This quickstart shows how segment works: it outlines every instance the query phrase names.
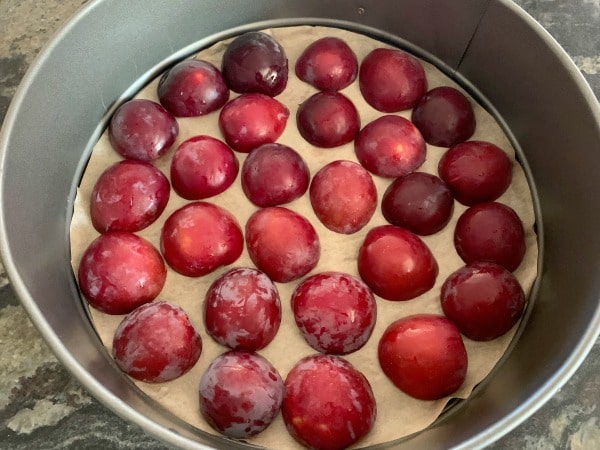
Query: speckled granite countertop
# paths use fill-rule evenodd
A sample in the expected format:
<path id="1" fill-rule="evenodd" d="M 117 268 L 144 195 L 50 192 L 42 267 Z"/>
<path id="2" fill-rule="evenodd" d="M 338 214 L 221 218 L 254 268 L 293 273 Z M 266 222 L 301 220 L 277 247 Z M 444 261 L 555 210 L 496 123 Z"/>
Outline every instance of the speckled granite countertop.
<path id="1" fill-rule="evenodd" d="M 169 449 L 135 426 L 124 421 L 94 400 L 57 361 L 33 326 L 16 298 L 0 264 L 0 449 Z M 600 449 L 600 340 L 571 380 L 549 402 L 527 421 L 489 448 L 494 449 Z M 80 0 L 0 0 L 0 123 L 4 118 L 9 104 L 23 75 L 39 50 L 84 1 Z M 519 4 L 541 23 L 559 42 L 571 56 L 594 90 L 596 96 L 600 98 L 600 0 L 516 0 Z"/>

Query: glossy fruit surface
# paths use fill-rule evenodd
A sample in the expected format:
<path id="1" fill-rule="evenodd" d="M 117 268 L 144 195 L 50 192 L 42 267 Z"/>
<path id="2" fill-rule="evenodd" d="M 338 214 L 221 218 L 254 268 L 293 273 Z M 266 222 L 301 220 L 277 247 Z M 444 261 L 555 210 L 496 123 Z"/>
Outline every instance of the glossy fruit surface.
<path id="1" fill-rule="evenodd" d="M 471 206 L 479 203 L 497 200 L 510 186 L 512 179 L 512 164 L 506 153 L 500 148 L 492 143 L 481 141 L 468 141 L 457 145 L 446 151 L 439 162 L 438 169 L 440 177 L 445 181 L 452 191 L 455 198 L 464 205 Z"/>
<path id="2" fill-rule="evenodd" d="M 139 306 L 154 300 L 160 293 L 166 280 L 166 269 L 163 261 L 158 251 L 147 241 L 133 233 L 123 232 L 109 232 L 99 236 L 88 246 L 83 255 L 78 270 L 78 280 L 81 291 L 90 304 L 95 308 L 108 314 L 127 314 Z"/>
<path id="3" fill-rule="evenodd" d="M 192 117 L 205 115 L 218 109 L 224 105 L 229 98 L 230 93 L 219 70 L 208 62 L 192 59 L 187 59 L 173 66 L 160 80 L 158 86 L 158 96 L 161 104 L 176 117 Z"/>
<path id="4" fill-rule="evenodd" d="M 354 161 L 338 160 L 330 163 L 321 168 L 315 175 L 312 180 L 309 191 L 311 204 L 314 211 L 319 220 L 330 230 L 344 234 L 351 234 L 360 230 L 369 222 L 377 207 L 377 191 L 372 178 L 368 171 Z"/>
<path id="5" fill-rule="evenodd" d="M 364 345 L 371 335 L 375 324 L 377 311 L 375 299 L 369 288 L 360 280 L 348 274 L 337 272 L 324 272 L 312 276 L 304 280 L 295 290 L 292 296 L 291 302 L 295 320 L 304 338 L 311 347 L 320 352 L 332 354 L 346 354 L 356 351 Z"/>
<path id="6" fill-rule="evenodd" d="M 279 328 L 281 321 L 281 305 L 277 288 L 265 274 L 253 268 L 234 268 L 226 272 L 214 281 L 207 291 L 204 302 L 204 320 L 207 332 L 215 341 L 232 349 L 238 350 L 253 351 L 263 348 L 273 340 Z"/>
<path id="7" fill-rule="evenodd" d="M 231 351 L 217 357 L 209 366 L 202 376 L 199 389 L 200 409 L 203 416 L 212 427 L 224 435 L 234 438 L 245 438 L 258 434 L 270 425 L 279 412 L 283 397 L 283 381 L 276 369 L 264 358 L 257 354 L 247 352 Z"/>
<path id="8" fill-rule="evenodd" d="M 142 381 L 156 383 L 174 380 L 190 370 L 199 359 L 202 349 L 202 343 L 201 338 L 194 328 L 185 312 L 179 307 L 163 302 L 152 302 L 141 306 L 126 316 L 117 328 L 113 341 L 113 356 L 119 367 L 130 376 Z"/>
<path id="9" fill-rule="evenodd" d="M 251 202 L 260 207 L 274 206 L 290 202 L 304 194 L 308 188 L 310 177 L 308 166 L 300 155 L 294 149 L 282 144 L 274 143 L 262 145 L 251 152 L 244 161 L 242 168 L 241 182 L 243 191 Z"/>
<path id="10" fill-rule="evenodd" d="M 248 32 L 237 37 L 229 44 L 223 56 L 222 63 L 222 72 L 227 84 L 232 91 L 239 93 L 261 93 L 273 97 L 279 95 L 286 88 L 288 77 L 288 61 L 283 47 L 271 36 L 262 32 Z"/>
<path id="11" fill-rule="evenodd" d="M 399 116 L 387 115 L 378 118 L 366 125 L 358 134 L 354 143 L 355 153 L 360 163 L 368 170 L 377 175 L 390 178 L 402 176 L 414 171 L 422 165 L 426 157 L 426 144 L 417 128 L 408 120 Z"/>
<path id="12" fill-rule="evenodd" d="M 465 141 L 473 135 L 476 126 L 475 115 L 472 107 L 466 96 L 456 89 L 448 86 L 443 86 L 432 89 L 426 93 L 412 111 L 411 120 L 420 131 L 426 142 L 435 146 L 450 147 Z"/>
<path id="13" fill-rule="evenodd" d="M 282 408 L 283 419 L 290 434 L 306 447 L 323 450 L 341 450 L 361 440 L 373 427 L 376 417 L 376 405 L 372 390 L 366 378 L 348 362 L 340 357 L 329 355 L 313 355 L 304 358 L 297 363 L 288 374 L 285 381 L 285 392 Z"/>
<path id="14" fill-rule="evenodd" d="M 342 94 L 337 92 L 319 92 L 310 97 L 299 106 L 297 113 L 297 127 L 304 139 L 315 146 L 325 148 L 333 148 L 351 142 L 356 136 L 360 128 L 360 117 L 352 101 Z"/>
<path id="15" fill-rule="evenodd" d="M 398 178 L 388 187 L 383 196 L 381 210 L 386 220 L 394 225 L 403 227 L 418 235 L 430 235 L 443 229 L 450 219 L 453 209 L 454 199 L 450 190 L 442 180 L 437 176 L 422 172 L 414 172 Z"/>
<path id="16" fill-rule="evenodd" d="M 310 84 L 321 91 L 339 91 L 350 85 L 356 79 L 358 72 L 358 64 L 356 55 L 345 41 L 339 38 L 333 37 L 324 37 L 313 42 L 304 50 L 298 59 L 295 66 L 295 71 L 298 78 Z"/>
<path id="17" fill-rule="evenodd" d="M 455 247 L 459 255 L 467 264 L 473 262 L 481 260 L 494 262 L 503 266 L 512 272 L 519 266 L 525 254 L 526 249 L 523 225 L 520 219 L 514 210 L 508 206 L 497 202 L 479 203 L 467 209 L 459 218 L 456 225 L 454 237 Z"/>
<path id="18" fill-rule="evenodd" d="M 246 240 L 249 256 L 258 269 L 266 273 L 275 282 L 287 282 L 301 277 L 308 273 L 317 265 L 320 255 L 320 243 L 319 238 L 314 228 L 306 218 L 286 208 L 280 207 L 269 207 L 258 210 L 250 217 L 246 225 Z"/>
<path id="19" fill-rule="evenodd" d="M 246 153 L 263 144 L 275 142 L 281 135 L 286 127 L 289 111 L 284 105 L 277 100 L 264 94 L 252 93 L 243 94 L 227 103 L 220 112 L 219 121 L 219 126 L 226 142 L 236 151 Z"/>
<path id="20" fill-rule="evenodd" d="M 142 230 L 154 222 L 163 212 L 168 202 L 170 195 L 170 188 L 169 181 L 163 173 L 151 164 L 141 161 L 125 160 L 111 166 L 102 173 L 94 185 L 90 201 L 90 215 L 94 228 L 101 233 L 109 231 L 126 231 L 133 232 Z"/>
<path id="21" fill-rule="evenodd" d="M 406 229 L 389 225 L 385 225 L 373 228 L 368 232 L 358 254 L 358 270 L 362 279 L 376 295 L 388 300 L 397 301 L 410 300 L 430 290 L 434 285 L 438 272 L 438 265 L 430 250 L 420 238 Z"/>
<path id="22" fill-rule="evenodd" d="M 359 71 L 359 84 L 361 93 L 368 104 L 379 111 L 388 113 L 401 111 L 413 108 L 425 93 L 427 89 L 427 82 L 424 70 L 420 62 L 408 53 L 400 50 L 379 48 L 370 52 L 362 61 Z"/>
<path id="23" fill-rule="evenodd" d="M 378 346 L 378 356 L 381 368 L 386 375 L 397 387 L 410 396 L 423 400 L 437 400 L 452 394 L 462 385 L 466 377 L 468 362 L 467 353 L 460 332 L 451 321 L 441 315 L 422 314 L 407 317 L 394 321 L 383 333 Z"/>
<path id="24" fill-rule="evenodd" d="M 239 164 L 232 150 L 221 141 L 209 136 L 201 135 L 192 137 L 181 143 L 175 152 L 171 162 L 170 175 L 173 188 L 180 197 L 189 200 L 198 200 L 208 198 L 224 192 L 234 182 L 239 170 Z"/>
<path id="25" fill-rule="evenodd" d="M 194 277 L 205 275 L 221 267 L 235 262 L 241 254 L 243 249 L 243 236 L 238 224 L 233 215 L 223 208 L 206 202 L 195 202 L 186 205 L 172 213 L 166 221 L 161 231 L 161 251 L 168 264 L 175 270 L 184 275 Z"/>
<path id="26" fill-rule="evenodd" d="M 109 139 L 114 149 L 122 156 L 127 159 L 143 161 L 153 161 L 167 152 L 174 142 L 179 132 L 179 127 L 175 117 L 159 104 L 149 100 L 141 99 L 133 99 L 120 106 L 111 119 L 108 129 Z"/>
<path id="27" fill-rule="evenodd" d="M 456 324 L 461 333 L 471 339 L 481 341 L 491 340 L 501 336 L 510 330 L 517 322 L 523 313 L 526 301 L 523 289 L 514 275 L 503 267 L 492 262 L 478 261 L 463 267 L 451 274 L 444 283 L 441 290 L 441 304 L 445 315 Z"/>

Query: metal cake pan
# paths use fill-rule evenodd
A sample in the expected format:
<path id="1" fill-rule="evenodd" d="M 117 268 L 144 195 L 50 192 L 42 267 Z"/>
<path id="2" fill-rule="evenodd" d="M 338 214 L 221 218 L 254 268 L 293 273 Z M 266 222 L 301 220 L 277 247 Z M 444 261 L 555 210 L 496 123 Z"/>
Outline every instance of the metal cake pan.
<path id="1" fill-rule="evenodd" d="M 494 441 L 530 416 L 566 382 L 588 353 L 600 332 L 600 210 L 590 207 L 589 199 L 600 197 L 600 186 L 596 181 L 600 158 L 600 109 L 594 95 L 569 57 L 542 27 L 509 0 L 439 2 L 435 0 L 253 0 L 181 0 L 177 2 L 154 0 L 100 0 L 87 3 L 42 51 L 26 75 L 10 107 L 0 137 L 0 245 L 4 263 L 13 286 L 31 318 L 62 363 L 105 405 L 164 441 L 185 449 L 236 448 L 242 445 L 207 435 L 178 420 L 145 397 L 115 366 L 97 338 L 80 299 L 70 265 L 68 230 L 75 189 L 93 142 L 98 138 L 108 113 L 139 86 L 188 52 L 236 32 L 268 26 L 299 24 L 326 24 L 353 29 L 401 44 L 440 66 L 494 109 L 525 158 L 537 192 L 544 267 L 535 290 L 535 302 L 518 341 L 493 374 L 492 382 L 483 382 L 474 395 L 427 430 L 386 447 L 403 448 L 479 448 Z"/>

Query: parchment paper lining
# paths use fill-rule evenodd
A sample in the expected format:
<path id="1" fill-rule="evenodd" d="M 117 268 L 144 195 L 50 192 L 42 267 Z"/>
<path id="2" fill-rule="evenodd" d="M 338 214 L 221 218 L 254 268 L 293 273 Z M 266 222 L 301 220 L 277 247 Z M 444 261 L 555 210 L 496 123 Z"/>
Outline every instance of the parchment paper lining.
<path id="1" fill-rule="evenodd" d="M 434 401 L 418 401 L 402 393 L 381 372 L 377 359 L 377 344 L 385 328 L 396 319 L 416 313 L 442 313 L 439 301 L 440 287 L 448 275 L 463 265 L 453 246 L 453 233 L 457 218 L 466 208 L 456 202 L 451 222 L 439 233 L 423 238 L 436 257 L 440 268 L 435 287 L 421 297 L 405 302 L 392 302 L 377 298 L 378 318 L 373 334 L 366 346 L 346 358 L 368 378 L 375 393 L 378 415 L 375 427 L 358 445 L 363 446 L 394 440 L 424 429 L 438 417 L 450 398 Z M 212 360 L 227 349 L 215 343 L 205 332 L 202 317 L 202 303 L 206 289 L 218 276 L 231 267 L 252 266 L 246 250 L 235 264 L 200 278 L 186 278 L 169 269 L 166 284 L 158 299 L 182 306 L 202 337 L 204 348 L 199 361 L 191 371 L 174 381 L 158 385 L 136 382 L 138 387 L 173 413 L 196 427 L 217 434 L 202 420 L 198 407 L 198 385 L 201 375 Z M 365 36 L 334 28 L 305 26 L 265 30 L 283 45 L 289 59 L 289 82 L 285 91 L 277 98 L 291 110 L 285 131 L 278 141 L 292 147 L 304 157 L 313 175 L 328 162 L 341 159 L 356 161 L 352 143 L 333 149 L 320 149 L 313 147 L 301 138 L 295 125 L 296 107 L 317 90 L 295 78 L 294 67 L 296 60 L 304 48 L 320 37 L 336 36 L 346 40 L 357 55 L 359 62 L 374 48 L 389 46 Z M 525 227 L 527 249 L 524 261 L 514 273 L 528 296 L 536 276 L 538 252 L 536 235 L 533 228 L 535 219 L 530 190 L 521 166 L 515 161 L 514 149 L 493 117 L 472 99 L 478 125 L 472 139 L 489 141 L 504 149 L 513 161 L 513 181 L 506 193 L 498 200 L 512 207 L 520 217 Z M 103 170 L 122 159 L 112 148 L 105 132 L 95 147 L 77 193 L 71 229 L 72 264 L 76 273 L 83 252 L 98 235 L 89 218 L 89 200 L 93 186 Z M 343 271 L 357 276 L 355 257 L 366 233 L 372 227 L 386 223 L 379 208 L 367 227 L 352 236 L 337 234 L 322 226 L 312 211 L 307 194 L 286 206 L 302 214 L 312 222 L 321 239 L 321 260 L 313 273 L 324 271 Z M 302 357 L 315 353 L 303 340 L 294 322 L 290 306 L 290 296 L 299 281 L 277 285 L 283 306 L 283 322 L 275 340 L 260 353 L 274 364 L 284 378 L 292 366 Z M 465 338 L 469 359 L 469 367 L 466 381 L 453 397 L 467 398 L 476 384 L 485 378 L 506 350 L 517 327 L 492 342 L 475 342 Z M 180 132 L 172 150 L 154 164 L 169 177 L 170 156 L 181 142 L 194 135 L 207 134 L 222 139 L 218 126 L 218 111 L 202 118 L 179 118 Z M 239 175 L 234 185 L 222 194 L 207 200 L 225 207 L 236 216 L 242 229 L 248 218 L 256 209 L 242 193 Z M 275 449 L 301 448 L 289 435 L 279 414 L 275 422 L 261 434 L 251 439 L 252 443 Z M 99 335 L 110 353 L 114 330 L 124 316 L 110 316 L 91 309 L 92 319 Z M 172 191 L 167 209 L 155 224 L 138 233 L 159 248 L 160 229 L 165 219 L 175 210 L 188 203 Z M 359 111 L 362 127 L 382 114 L 364 102 L 356 82 L 341 92 L 352 100 Z M 445 85 L 461 88 L 433 66 L 421 61 L 426 70 L 429 88 Z M 427 145 L 427 160 L 419 170 L 437 175 L 437 164 L 445 149 Z M 201 52 L 196 57 L 220 66 L 222 53 L 228 44 L 225 40 Z M 155 79 L 136 97 L 157 101 Z M 391 180 L 373 176 L 380 200 Z M 246 155 L 236 153 L 241 166 Z M 410 111 L 397 114 L 410 119 Z"/>

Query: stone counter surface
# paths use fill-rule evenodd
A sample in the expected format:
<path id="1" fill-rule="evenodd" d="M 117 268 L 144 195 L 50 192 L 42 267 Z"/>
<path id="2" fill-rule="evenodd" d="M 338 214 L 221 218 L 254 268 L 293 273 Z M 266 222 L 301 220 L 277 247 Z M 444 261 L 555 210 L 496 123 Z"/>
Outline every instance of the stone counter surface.
<path id="1" fill-rule="evenodd" d="M 0 449 L 170 449 L 134 425 L 127 423 L 95 400 L 57 361 L 31 323 L 16 297 L 0 263 Z M 572 378 L 548 403 L 524 423 L 488 448 L 493 449 L 600 449 L 600 341 L 598 341 L 585 361 Z M 0 0 L 0 124 L 23 75 L 41 48 L 84 1 L 80 0 Z M 600 98 L 600 0 L 516 0 L 519 4 L 543 25 L 567 51 L 590 84 L 596 95 Z"/>

